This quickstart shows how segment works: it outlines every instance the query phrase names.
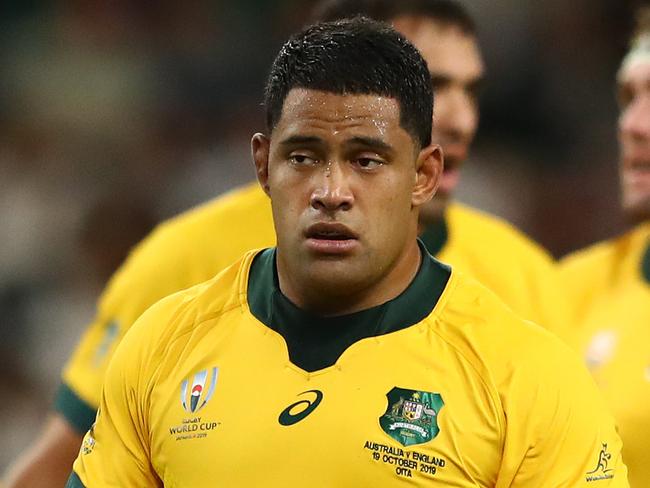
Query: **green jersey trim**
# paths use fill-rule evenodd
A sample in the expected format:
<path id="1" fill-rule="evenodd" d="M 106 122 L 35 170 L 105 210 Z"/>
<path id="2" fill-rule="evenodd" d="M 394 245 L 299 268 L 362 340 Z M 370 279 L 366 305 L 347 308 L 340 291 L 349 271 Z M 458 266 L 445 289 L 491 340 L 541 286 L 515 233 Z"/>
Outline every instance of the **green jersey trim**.
<path id="1" fill-rule="evenodd" d="M 73 471 L 67 481 L 65 488 L 85 488 L 85 487 L 76 473 Z"/>
<path id="2" fill-rule="evenodd" d="M 96 413 L 96 409 L 92 407 L 85 402 L 66 384 L 62 383 L 59 387 L 55 395 L 54 406 L 54 410 L 60 413 L 77 432 L 84 435 L 90 428 L 95 421 Z"/>
<path id="3" fill-rule="evenodd" d="M 431 313 L 443 292 L 451 274 L 450 268 L 434 259 L 419 240 L 422 257 L 420 268 L 410 285 L 397 297 L 381 305 L 355 313 L 332 317 L 322 317 L 298 308 L 280 292 L 277 274 L 275 248 L 265 250 L 255 257 L 249 274 L 248 301 L 251 313 L 260 321 L 284 337 L 291 362 L 305 371 L 313 372 L 333 365 L 348 347 L 362 339 L 378 336 L 404 329 L 420 322 Z"/>
<path id="4" fill-rule="evenodd" d="M 642 259 L 641 266 L 642 275 L 647 284 L 650 284 L 650 241 L 647 245 Z"/>
<path id="5" fill-rule="evenodd" d="M 437 221 L 427 226 L 419 237 L 425 245 L 430 254 L 434 256 L 438 255 L 446 244 L 449 238 L 448 229 L 446 218 L 443 217 Z"/>

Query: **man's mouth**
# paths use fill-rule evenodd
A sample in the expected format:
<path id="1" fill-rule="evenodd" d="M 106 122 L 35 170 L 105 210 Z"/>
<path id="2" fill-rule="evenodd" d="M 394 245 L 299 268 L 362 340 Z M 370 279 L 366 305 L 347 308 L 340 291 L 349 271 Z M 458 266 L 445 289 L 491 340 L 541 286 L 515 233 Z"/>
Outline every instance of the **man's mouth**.
<path id="1" fill-rule="evenodd" d="M 632 167 L 628 167 L 624 169 L 622 175 L 624 183 L 634 186 L 639 185 L 646 185 L 650 184 L 650 165 L 636 165 Z"/>
<path id="2" fill-rule="evenodd" d="M 445 167 L 441 176 L 439 183 L 438 189 L 438 193 L 441 194 L 448 195 L 452 193 L 458 184 L 460 177 L 460 172 L 458 166 L 451 166 L 449 167 Z"/>
<path id="3" fill-rule="evenodd" d="M 343 224 L 334 222 L 320 222 L 312 225 L 308 227 L 305 233 L 306 241 L 308 248 L 318 253 L 331 254 L 340 254 L 348 252 L 354 248 L 358 243 L 358 235 L 353 231 Z"/>
<path id="4" fill-rule="evenodd" d="M 645 175 L 650 173 L 650 157 L 636 156 L 630 156 L 625 158 L 622 167 L 623 172 L 624 176 L 631 175 Z"/>
<path id="5" fill-rule="evenodd" d="M 355 233 L 346 226 L 339 223 L 318 223 L 310 226 L 306 232 L 306 237 L 309 238 L 327 240 L 338 240 L 357 239 L 358 237 Z"/>

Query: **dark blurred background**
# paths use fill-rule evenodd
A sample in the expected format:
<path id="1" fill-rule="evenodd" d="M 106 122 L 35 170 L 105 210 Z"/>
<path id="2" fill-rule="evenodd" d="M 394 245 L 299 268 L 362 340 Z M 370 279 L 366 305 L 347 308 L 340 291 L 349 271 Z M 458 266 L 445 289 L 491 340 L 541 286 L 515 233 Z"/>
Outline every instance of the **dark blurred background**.
<path id="1" fill-rule="evenodd" d="M 249 135 L 263 128 L 261 101 L 265 73 L 282 41 L 304 23 L 314 2 L 291 0 L 268 2 L 252 0 L 224 1 L 197 0 L 145 2 L 132 0 L 39 2 L 14 0 L 0 3 L 0 366 L 0 470 L 23 448 L 40 424 L 58 382 L 60 368 L 92 315 L 97 294 L 131 247 L 160 221 L 255 177 L 249 154 Z M 517 225 L 557 256 L 612 235 L 625 227 L 617 205 L 615 72 L 626 48 L 636 2 L 623 0 L 474 0 L 466 3 L 476 18 L 488 70 L 478 139 L 464 172 L 459 199 L 501 215 Z"/>

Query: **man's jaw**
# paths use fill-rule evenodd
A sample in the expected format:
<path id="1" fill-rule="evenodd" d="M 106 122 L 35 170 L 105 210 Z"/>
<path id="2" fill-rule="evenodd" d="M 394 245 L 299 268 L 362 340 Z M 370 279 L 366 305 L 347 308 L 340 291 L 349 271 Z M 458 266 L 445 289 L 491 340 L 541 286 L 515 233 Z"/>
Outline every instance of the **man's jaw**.
<path id="1" fill-rule="evenodd" d="M 621 167 L 621 180 L 623 196 L 623 209 L 626 216 L 629 221 L 634 224 L 650 219 L 650 154 L 640 153 L 624 155 Z"/>

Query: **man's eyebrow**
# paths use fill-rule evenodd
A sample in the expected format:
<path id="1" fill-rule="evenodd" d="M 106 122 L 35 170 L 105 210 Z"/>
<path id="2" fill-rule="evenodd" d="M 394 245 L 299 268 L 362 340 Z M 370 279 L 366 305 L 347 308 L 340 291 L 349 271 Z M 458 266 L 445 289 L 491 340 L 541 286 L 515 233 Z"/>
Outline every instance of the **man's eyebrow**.
<path id="1" fill-rule="evenodd" d="M 474 79 L 470 81 L 468 85 L 473 89 L 477 89 L 480 90 L 485 84 L 485 77 L 483 76 L 479 76 Z"/>
<path id="2" fill-rule="evenodd" d="M 280 144 L 284 146 L 290 146 L 302 144 L 321 145 L 325 144 L 321 138 L 314 136 L 293 135 L 281 141 Z"/>
<path id="3" fill-rule="evenodd" d="M 469 82 L 466 86 L 466 90 L 473 98 L 478 99 L 482 96 L 484 89 L 485 85 L 483 77 L 479 77 Z"/>
<path id="4" fill-rule="evenodd" d="M 434 87 L 448 84 L 452 82 L 452 77 L 448 75 L 440 73 L 431 72 L 430 75 L 431 80 Z M 473 90 L 480 89 L 484 83 L 485 77 L 484 75 L 479 75 L 474 78 L 467 80 L 466 84 L 469 88 Z"/>
<path id="5" fill-rule="evenodd" d="M 432 82 L 434 86 L 448 83 L 451 81 L 451 77 L 447 75 L 441 74 L 443 73 L 430 72 L 430 77 Z"/>
<path id="6" fill-rule="evenodd" d="M 359 145 L 368 147 L 378 151 L 389 152 L 393 152 L 393 147 L 389 144 L 378 138 L 373 137 L 361 136 L 356 136 L 351 138 L 346 141 L 347 144 Z"/>

